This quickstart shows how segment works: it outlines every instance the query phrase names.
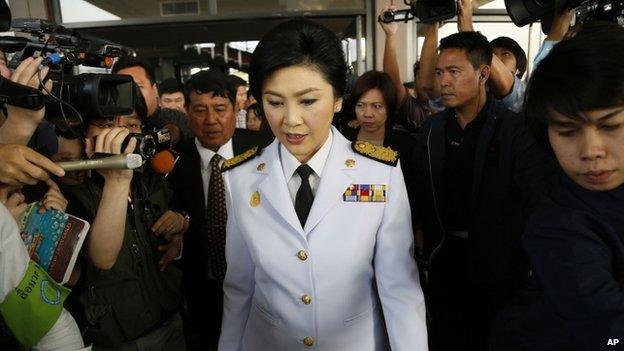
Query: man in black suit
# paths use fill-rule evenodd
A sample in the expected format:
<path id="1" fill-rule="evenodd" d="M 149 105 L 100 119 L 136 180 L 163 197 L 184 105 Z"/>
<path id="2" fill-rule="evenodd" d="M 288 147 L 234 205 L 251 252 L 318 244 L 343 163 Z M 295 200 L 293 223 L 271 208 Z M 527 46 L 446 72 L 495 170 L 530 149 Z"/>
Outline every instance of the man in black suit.
<path id="1" fill-rule="evenodd" d="M 168 177 L 171 187 L 179 198 L 183 209 L 187 211 L 190 218 L 190 226 L 184 237 L 183 266 L 183 284 L 186 303 L 185 330 L 188 350 L 216 350 L 220 331 L 223 301 L 222 284 L 225 272 L 225 225 L 227 217 L 225 210 L 225 186 L 220 170 L 223 161 L 245 152 L 255 146 L 264 147 L 273 139 L 265 134 L 235 128 L 235 109 L 236 89 L 229 84 L 225 75 L 217 70 L 200 71 L 193 75 L 187 83 L 186 89 L 189 123 L 195 138 L 185 141 L 180 147 L 181 155 L 173 172 Z"/>

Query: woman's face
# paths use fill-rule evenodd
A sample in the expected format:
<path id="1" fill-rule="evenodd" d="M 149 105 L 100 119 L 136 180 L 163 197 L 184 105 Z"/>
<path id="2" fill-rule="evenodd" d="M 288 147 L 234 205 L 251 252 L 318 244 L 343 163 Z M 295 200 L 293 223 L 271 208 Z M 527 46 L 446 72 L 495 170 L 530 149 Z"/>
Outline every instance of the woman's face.
<path id="1" fill-rule="evenodd" d="M 384 129 L 387 118 L 387 111 L 383 96 L 379 89 L 370 89 L 364 93 L 356 103 L 355 108 L 356 116 L 362 130 L 369 132 L 376 132 Z"/>
<path id="2" fill-rule="evenodd" d="M 246 117 L 247 119 L 247 129 L 255 131 L 259 131 L 261 126 L 261 119 L 258 117 L 253 109 L 248 109 Z"/>
<path id="3" fill-rule="evenodd" d="M 602 191 L 615 189 L 624 183 L 624 106 L 619 107 L 588 111 L 583 112 L 586 120 L 574 119 L 551 110 L 551 119 L 548 126 L 548 135 L 550 143 L 559 163 L 566 174 L 579 185 L 589 190 Z"/>
<path id="4" fill-rule="evenodd" d="M 333 88 L 318 70 L 308 65 L 297 65 L 279 69 L 272 73 L 264 82 L 262 90 L 262 100 L 265 116 L 273 133 L 286 149 L 302 163 L 306 163 L 322 146 L 328 136 L 334 113 L 340 110 L 343 100 L 334 96 Z"/>

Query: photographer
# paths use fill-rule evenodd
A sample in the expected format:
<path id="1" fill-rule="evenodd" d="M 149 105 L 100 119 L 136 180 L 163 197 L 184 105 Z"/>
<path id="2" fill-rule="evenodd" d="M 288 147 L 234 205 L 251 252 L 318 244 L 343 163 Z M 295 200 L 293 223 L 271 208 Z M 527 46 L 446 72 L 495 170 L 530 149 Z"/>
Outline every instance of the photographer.
<path id="1" fill-rule="evenodd" d="M 82 276 L 77 289 L 86 322 L 86 335 L 94 344 L 94 350 L 113 348 L 144 348 L 152 350 L 181 350 L 184 346 L 181 321 L 177 312 L 180 295 L 180 271 L 168 262 L 180 255 L 182 236 L 188 226 L 188 216 L 169 210 L 173 194 L 163 177 L 145 166 L 141 171 L 123 170 L 99 170 L 81 184 L 64 186 L 70 200 L 70 212 L 88 220 L 92 223 L 85 245 L 86 262 L 82 268 Z M 91 120 L 85 132 L 85 154 L 90 158 L 96 153 L 119 154 L 130 154 L 138 143 L 134 137 L 125 145 L 130 133 L 141 133 L 142 121 L 137 114 L 109 119 Z"/>
<path id="2" fill-rule="evenodd" d="M 138 86 L 145 100 L 145 104 L 147 112 L 147 117 L 144 122 L 144 127 L 146 131 L 151 131 L 155 129 L 167 128 L 170 132 L 172 137 L 172 143 L 174 147 L 181 141 L 192 138 L 192 134 L 188 125 L 188 118 L 183 112 L 177 113 L 170 111 L 163 113 L 163 109 L 159 108 L 159 96 L 153 67 L 147 63 L 130 57 L 125 57 L 118 60 L 113 67 L 113 73 L 117 74 L 130 75 Z"/>

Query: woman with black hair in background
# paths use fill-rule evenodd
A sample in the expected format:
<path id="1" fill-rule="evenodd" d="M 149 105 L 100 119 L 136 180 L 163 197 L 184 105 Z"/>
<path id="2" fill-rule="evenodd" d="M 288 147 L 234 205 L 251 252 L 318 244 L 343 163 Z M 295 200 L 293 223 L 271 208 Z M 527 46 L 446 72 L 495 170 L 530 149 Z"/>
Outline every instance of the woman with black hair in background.
<path id="1" fill-rule="evenodd" d="M 560 166 L 560 171 L 547 187 L 522 238 L 523 247 L 530 259 L 532 270 L 531 281 L 514 302 L 501 313 L 494 325 L 491 350 L 618 350 L 624 336 L 624 67 L 624 28 L 608 23 L 591 23 L 585 25 L 575 37 L 563 41 L 556 45 L 535 70 L 529 83 L 525 107 L 530 125 L 545 147 L 553 153 Z"/>
<path id="2" fill-rule="evenodd" d="M 357 121 L 354 128 L 347 127 L 342 130 L 343 136 L 352 141 L 358 140 L 370 142 L 372 144 L 388 147 L 398 152 L 401 159 L 404 178 L 409 179 L 411 167 L 405 163 L 412 159 L 412 152 L 414 148 L 414 138 L 403 128 L 397 124 L 397 94 L 396 89 L 391 79 L 386 73 L 378 71 L 369 71 L 360 76 L 353 87 L 352 92 L 347 102 L 346 111 L 347 116 L 351 116 L 351 121 Z"/>
<path id="3" fill-rule="evenodd" d="M 228 266 L 224 284 L 224 315 L 219 347 L 220 351 L 241 350 L 266 351 L 303 349 L 352 351 L 427 350 L 424 300 L 413 255 L 413 241 L 409 206 L 403 177 L 396 153 L 386 148 L 365 142 L 348 142 L 331 124 L 334 114 L 341 109 L 346 80 L 346 65 L 340 42 L 333 32 L 318 24 L 300 19 L 285 22 L 272 29 L 261 41 L 254 52 L 250 68 L 250 90 L 262 105 L 265 117 L 277 139 L 261 152 L 256 148 L 223 164 L 228 185 L 226 258 Z"/>

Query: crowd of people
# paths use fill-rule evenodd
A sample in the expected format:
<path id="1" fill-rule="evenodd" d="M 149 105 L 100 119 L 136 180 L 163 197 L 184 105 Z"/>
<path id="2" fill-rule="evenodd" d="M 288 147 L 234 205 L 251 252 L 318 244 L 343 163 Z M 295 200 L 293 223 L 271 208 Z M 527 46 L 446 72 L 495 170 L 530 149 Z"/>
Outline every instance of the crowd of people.
<path id="1" fill-rule="evenodd" d="M 400 79 L 394 36 L 400 24 L 378 22 L 385 35 L 383 71 L 370 71 L 350 80 L 340 39 L 326 27 L 305 19 L 289 19 L 270 30 L 254 50 L 247 81 L 215 68 L 194 73 L 184 84 L 173 78 L 157 82 L 152 66 L 135 58 L 121 58 L 111 72 L 132 76 L 138 98 L 132 113 L 111 118 L 85 118 L 79 137 L 58 136 L 44 117 L 44 109 L 34 111 L 6 104 L 0 122 L 0 268 L 1 349 L 76 350 L 406 350 L 582 350 L 619 349 L 624 332 L 624 28 L 612 23 L 588 22 L 570 29 L 571 11 L 559 10 L 530 73 L 524 49 L 508 36 L 489 40 L 472 27 L 472 0 L 460 0 L 457 33 L 438 40 L 438 24 L 426 24 L 422 51 L 411 86 Z M 69 283 L 47 285 L 63 302 L 42 307 L 47 291 L 31 287 L 50 277 L 30 257 L 22 244 L 17 222 L 31 202 L 38 202 L 42 211 L 60 210 L 90 222 L 90 228 Z M 147 163 L 137 169 L 105 169 L 66 172 L 55 162 L 136 152 L 139 134 L 164 128 L 170 131 L 175 167 L 162 173 Z M 14 71 L 6 69 L 6 56 L 0 63 L 3 78 L 38 89 L 51 89 L 41 57 L 26 58 Z"/>

